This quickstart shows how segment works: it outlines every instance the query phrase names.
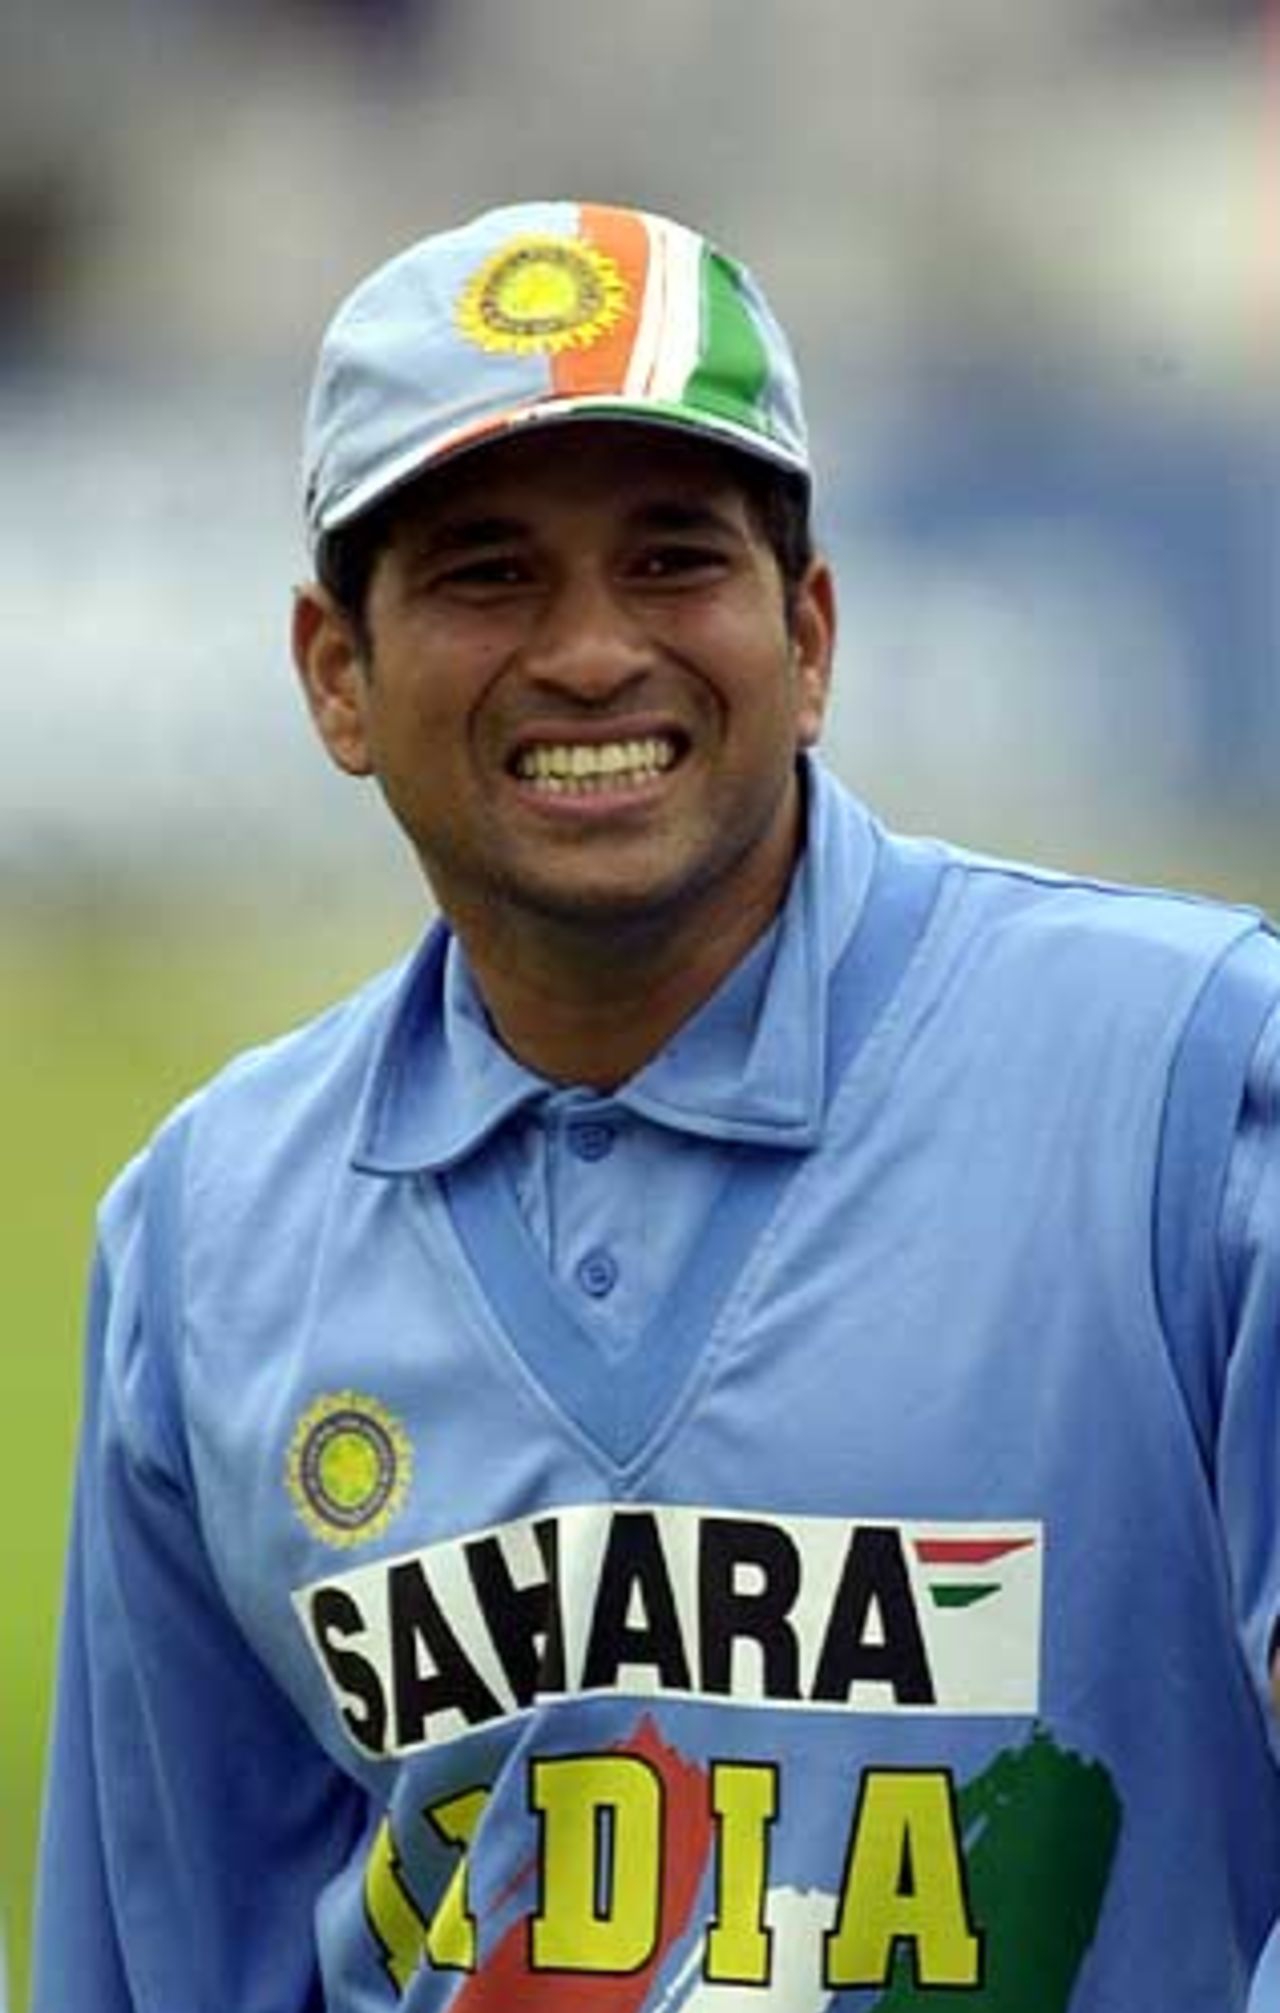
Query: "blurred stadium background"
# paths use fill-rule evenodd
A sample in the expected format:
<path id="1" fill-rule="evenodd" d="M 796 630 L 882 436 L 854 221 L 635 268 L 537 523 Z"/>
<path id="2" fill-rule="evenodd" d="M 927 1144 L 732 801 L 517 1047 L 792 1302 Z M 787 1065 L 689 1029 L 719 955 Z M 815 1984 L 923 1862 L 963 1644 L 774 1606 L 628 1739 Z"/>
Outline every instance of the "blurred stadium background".
<path id="1" fill-rule="evenodd" d="M 288 587 L 303 569 L 294 489 L 298 423 L 315 335 L 339 295 L 384 251 L 490 202 L 530 194 L 590 194 L 674 210 L 749 258 L 798 339 L 822 465 L 820 523 L 843 576 L 842 687 L 828 750 L 840 770 L 893 820 L 1116 875 L 1180 882 L 1280 906 L 1280 558 L 1276 402 L 1280 381 L 1280 7 L 1262 0 L 897 0 L 648 0 L 644 8 L 536 0 L 22 0 L 0 23 L 0 601 L 10 666 L 0 691 L 0 1062 L 3 1089 L 5 1625 L 0 1642 L 0 1894 L 21 2005 L 31 1856 L 77 1401 L 80 1299 L 94 1195 L 170 1102 L 237 1046 L 286 1027 L 412 939 L 423 899 L 373 800 L 330 773 L 310 741 L 285 660 Z"/>

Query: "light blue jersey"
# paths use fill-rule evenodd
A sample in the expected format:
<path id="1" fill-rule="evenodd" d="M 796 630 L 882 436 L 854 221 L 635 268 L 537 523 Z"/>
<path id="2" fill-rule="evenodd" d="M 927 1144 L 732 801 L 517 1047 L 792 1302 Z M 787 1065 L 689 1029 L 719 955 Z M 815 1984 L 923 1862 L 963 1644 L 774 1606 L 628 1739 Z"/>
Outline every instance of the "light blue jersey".
<path id="1" fill-rule="evenodd" d="M 556 2013 L 894 2013 L 948 2007 L 986 2013 L 1278 2013 L 1277 1985 L 1250 1981 L 1280 1907 L 1280 1777 L 1266 1698 L 1280 1586 L 1280 948 L 1253 916 L 1203 903 L 1091 886 L 888 836 L 813 766 L 808 847 L 772 939 L 593 1125 L 667 1125 L 593 1215 L 538 1174 L 522 1127 L 547 1094 L 486 1035 L 441 928 L 413 961 L 303 1032 L 237 1063 L 173 1119 L 104 1204 L 42 1889 L 36 2013 L 367 2013 L 554 2008 Z M 606 1320 L 586 1260 L 642 1263 L 627 1208 L 654 1226 L 649 1305 Z"/>

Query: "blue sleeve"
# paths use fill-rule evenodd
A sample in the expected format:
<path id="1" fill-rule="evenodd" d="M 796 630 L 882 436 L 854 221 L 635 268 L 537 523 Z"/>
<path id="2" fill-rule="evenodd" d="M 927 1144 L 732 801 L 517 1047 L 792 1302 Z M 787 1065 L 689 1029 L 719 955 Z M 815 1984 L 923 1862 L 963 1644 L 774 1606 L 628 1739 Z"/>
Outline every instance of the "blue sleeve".
<path id="1" fill-rule="evenodd" d="M 1259 1063 L 1261 1035 L 1280 1003 L 1280 941 L 1261 927 L 1236 942 L 1207 981 L 1185 1028 L 1171 1074 L 1164 1119 L 1156 1200 L 1154 1265 L 1160 1313 L 1207 1474 L 1213 1474 L 1226 1375 L 1234 1342 L 1233 1302 L 1238 1289 L 1236 1256 L 1224 1231 L 1225 1200 L 1240 1153 L 1251 1071 Z"/>
<path id="2" fill-rule="evenodd" d="M 1276 1662 L 1280 1625 L 1280 1009 L 1268 1021 L 1252 1055 L 1241 1106 L 1237 1140 L 1224 1193 L 1221 1234 L 1232 1347 L 1225 1383 L 1219 1437 L 1218 1479 L 1219 1499 L 1250 1670 L 1264 1697 Z M 1280 1756 L 1280 1732 L 1273 1717 L 1273 1737 Z"/>
<path id="3" fill-rule="evenodd" d="M 34 1958 L 35 2013 L 320 2013 L 314 1914 L 321 1888 L 350 1850 L 364 1801 L 317 1746 L 234 1624 L 206 1556 L 186 1462 L 172 1343 L 150 1284 L 144 1196 L 155 1171 L 138 1161 L 107 1198 L 91 1293 L 85 1403 L 41 1844 Z"/>
<path id="4" fill-rule="evenodd" d="M 1156 1276 L 1163 1320 L 1218 1511 L 1243 1653 L 1273 1749 L 1280 1760 L 1280 1723 L 1269 1709 L 1280 1634 L 1280 942 L 1262 929 L 1238 943 L 1207 984 L 1185 1033 L 1169 1087 L 1157 1193 Z M 1257 1963 L 1248 2000 L 1249 2013 L 1280 2013 L 1280 1921 Z"/>
<path id="5" fill-rule="evenodd" d="M 1261 928 L 1236 944 L 1207 984 L 1186 1029 L 1170 1082 L 1157 1195 L 1156 1271 L 1162 1316 L 1205 1467 L 1218 1504 L 1249 1672 L 1265 1706 L 1280 1614 L 1280 941 Z"/>

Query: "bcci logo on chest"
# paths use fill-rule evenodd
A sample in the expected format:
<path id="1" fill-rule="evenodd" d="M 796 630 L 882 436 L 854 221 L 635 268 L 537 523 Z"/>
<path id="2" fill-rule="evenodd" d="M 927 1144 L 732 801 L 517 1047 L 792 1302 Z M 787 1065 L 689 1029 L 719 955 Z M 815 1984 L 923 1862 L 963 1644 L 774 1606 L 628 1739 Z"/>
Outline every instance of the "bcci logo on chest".
<path id="1" fill-rule="evenodd" d="M 350 1391 L 318 1399 L 299 1419 L 288 1449 L 285 1474 L 288 1491 L 297 1512 L 312 1534 L 331 1546 L 344 1547 L 366 1542 L 386 1529 L 403 1504 L 411 1481 L 412 1449 L 401 1423 L 375 1399 Z"/>

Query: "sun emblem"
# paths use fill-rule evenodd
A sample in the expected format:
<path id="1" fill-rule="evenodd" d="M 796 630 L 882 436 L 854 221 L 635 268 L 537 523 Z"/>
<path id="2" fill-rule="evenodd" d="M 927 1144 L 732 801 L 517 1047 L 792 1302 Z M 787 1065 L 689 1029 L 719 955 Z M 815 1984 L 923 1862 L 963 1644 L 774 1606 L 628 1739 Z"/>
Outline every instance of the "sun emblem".
<path id="1" fill-rule="evenodd" d="M 614 260 L 580 238 L 525 235 L 506 244 L 475 272 L 458 302 L 455 316 L 461 333 L 487 351 L 522 354 L 549 353 L 590 347 L 616 325 L 628 309 L 628 285 Z"/>
<path id="2" fill-rule="evenodd" d="M 286 1461 L 286 1483 L 295 1506 L 307 1527 L 326 1543 L 342 1547 L 361 1543 L 381 1533 L 401 1508 L 408 1490 L 412 1469 L 412 1448 L 402 1425 L 378 1401 L 351 1391 L 321 1397 L 300 1417 L 291 1440 Z"/>

